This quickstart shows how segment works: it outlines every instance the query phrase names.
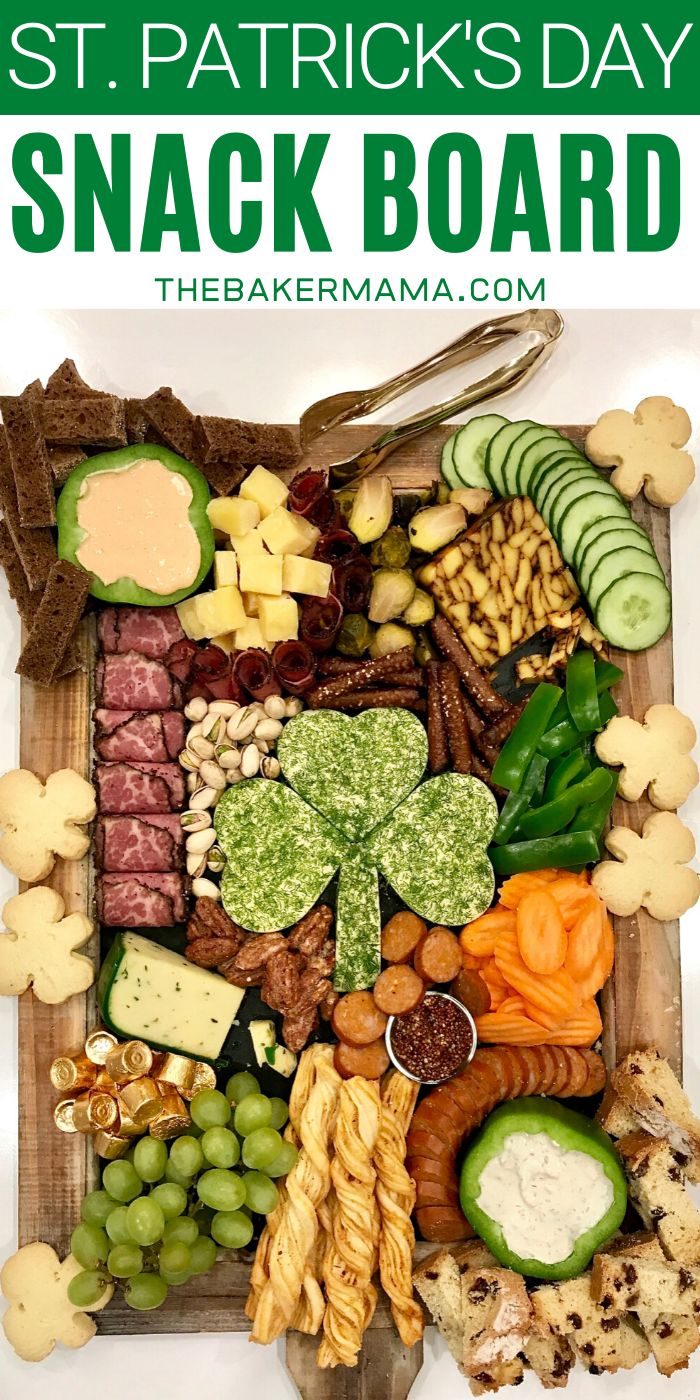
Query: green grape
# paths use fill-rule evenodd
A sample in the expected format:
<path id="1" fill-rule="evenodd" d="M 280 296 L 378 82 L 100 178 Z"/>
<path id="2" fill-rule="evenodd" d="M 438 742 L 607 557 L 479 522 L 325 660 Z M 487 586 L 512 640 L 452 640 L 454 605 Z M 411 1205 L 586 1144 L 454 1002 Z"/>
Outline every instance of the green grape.
<path id="1" fill-rule="evenodd" d="M 255 1170 L 266 1170 L 268 1164 L 274 1161 L 282 1146 L 282 1138 L 277 1131 L 269 1127 L 261 1127 L 252 1132 L 244 1141 L 242 1152 L 243 1161 L 246 1166 Z"/>
<path id="2" fill-rule="evenodd" d="M 190 1271 L 191 1255 L 189 1247 L 185 1242 L 171 1239 L 163 1243 L 159 1252 L 159 1271 L 163 1275 L 173 1274 Z"/>
<path id="3" fill-rule="evenodd" d="M 192 1216 L 180 1216 L 174 1219 L 166 1220 L 163 1238 L 165 1242 L 176 1240 L 190 1246 L 199 1238 L 199 1231 L 197 1222 Z"/>
<path id="4" fill-rule="evenodd" d="M 241 1177 L 236 1173 L 219 1169 L 211 1169 L 200 1176 L 197 1182 L 197 1193 L 202 1202 L 216 1211 L 235 1211 L 245 1200 L 245 1188 Z"/>
<path id="5" fill-rule="evenodd" d="M 187 1194 L 182 1187 L 175 1183 L 167 1183 L 163 1182 L 154 1187 L 150 1194 L 150 1199 L 158 1205 L 166 1221 L 174 1219 L 182 1215 L 187 1208 Z"/>
<path id="6" fill-rule="evenodd" d="M 288 1105 L 284 1100 L 278 1097 L 272 1097 L 269 1101 L 271 1106 L 272 1112 L 269 1125 L 275 1129 L 280 1130 L 285 1126 L 288 1118 Z"/>
<path id="7" fill-rule="evenodd" d="M 279 1196 L 278 1189 L 268 1176 L 256 1171 L 250 1171 L 242 1175 L 246 1194 L 246 1204 L 257 1214 L 267 1215 L 276 1208 Z"/>
<path id="8" fill-rule="evenodd" d="M 165 1170 L 165 1181 L 169 1183 L 180 1185 L 186 1191 L 191 1188 L 193 1180 L 191 1176 L 183 1174 L 177 1170 L 172 1161 L 169 1158 Z"/>
<path id="9" fill-rule="evenodd" d="M 154 1183 L 162 1179 L 168 1159 L 168 1150 L 165 1143 L 147 1135 L 135 1144 L 133 1163 L 135 1169 L 143 1182 Z"/>
<path id="10" fill-rule="evenodd" d="M 188 1282 L 191 1276 L 190 1269 L 178 1272 L 170 1272 L 164 1271 L 160 1273 L 160 1276 L 169 1287 L 175 1287 L 180 1286 Z"/>
<path id="11" fill-rule="evenodd" d="M 206 1273 L 215 1265 L 217 1252 L 214 1240 L 204 1235 L 200 1235 L 190 1248 L 190 1267 L 192 1274 L 197 1275 Z"/>
<path id="12" fill-rule="evenodd" d="M 140 1245 L 153 1245 L 161 1238 L 164 1229 L 165 1219 L 164 1212 L 156 1199 L 152 1196 L 148 1196 L 133 1201 L 128 1208 L 128 1226 L 130 1235 L 133 1241 Z"/>
<path id="13" fill-rule="evenodd" d="M 209 1235 L 210 1231 L 211 1221 L 215 1212 L 198 1201 L 193 1217 L 197 1224 L 200 1235 Z"/>
<path id="14" fill-rule="evenodd" d="M 125 1291 L 125 1300 L 128 1306 L 137 1310 L 150 1310 L 161 1306 L 167 1297 L 168 1287 L 166 1281 L 158 1275 L 151 1273 L 140 1273 L 129 1279 Z"/>
<path id="15" fill-rule="evenodd" d="M 273 1160 L 265 1166 L 265 1174 L 272 1178 L 276 1178 L 287 1175 L 294 1165 L 298 1156 L 298 1150 L 292 1143 L 282 1140 L 280 1150 Z"/>
<path id="16" fill-rule="evenodd" d="M 128 1209 L 126 1205 L 114 1206 L 108 1217 L 105 1228 L 110 1241 L 114 1244 L 126 1244 L 131 1243 L 131 1237 L 128 1230 L 127 1215 Z"/>
<path id="17" fill-rule="evenodd" d="M 137 1245 L 129 1243 L 115 1245 L 108 1255 L 107 1266 L 111 1276 L 118 1278 L 129 1278 L 141 1272 L 143 1265 L 143 1252 Z"/>
<path id="18" fill-rule="evenodd" d="M 94 1224 L 88 1223 L 81 1223 L 73 1231 L 70 1244 L 71 1252 L 84 1270 L 95 1270 L 98 1265 L 106 1261 L 109 1250 L 109 1241 L 105 1230 Z"/>
<path id="19" fill-rule="evenodd" d="M 217 1212 L 212 1223 L 212 1236 L 214 1240 L 225 1248 L 238 1249 L 244 1248 L 251 1240 L 254 1229 L 252 1220 L 241 1211 L 236 1210 L 228 1212 Z"/>
<path id="20" fill-rule="evenodd" d="M 240 1146 L 239 1141 L 235 1134 L 227 1128 L 219 1127 L 213 1127 L 206 1130 L 201 1140 L 201 1145 L 204 1156 L 211 1165 L 224 1169 L 233 1167 L 240 1159 Z"/>
<path id="21" fill-rule="evenodd" d="M 80 1212 L 81 1218 L 84 1222 L 104 1227 L 109 1214 L 114 1210 L 115 1201 L 106 1190 L 95 1190 L 86 1194 L 81 1205 Z"/>
<path id="22" fill-rule="evenodd" d="M 258 1129 L 266 1127 L 270 1124 L 272 1113 L 272 1103 L 265 1095 L 259 1094 L 248 1094 L 236 1108 L 234 1114 L 234 1125 L 236 1132 L 245 1137 Z"/>
<path id="23" fill-rule="evenodd" d="M 105 1167 L 103 1173 L 103 1185 L 112 1197 L 118 1202 L 128 1202 L 133 1200 L 141 1193 L 142 1183 L 132 1163 L 122 1159 L 118 1159 L 108 1163 Z"/>
<path id="24" fill-rule="evenodd" d="M 190 1112 L 193 1122 L 204 1129 L 214 1126 L 226 1126 L 231 1116 L 231 1106 L 225 1095 L 216 1090 L 210 1089 L 205 1089 L 196 1094 L 190 1103 Z"/>
<path id="25" fill-rule="evenodd" d="M 227 1081 L 225 1092 L 226 1097 L 232 1104 L 237 1104 L 248 1095 L 260 1092 L 259 1084 L 255 1076 L 245 1070 L 235 1074 Z"/>
<path id="26" fill-rule="evenodd" d="M 170 1160 L 177 1171 L 183 1176 L 193 1177 L 202 1168 L 203 1160 L 203 1151 L 199 1141 L 188 1134 L 173 1140 L 170 1149 Z"/>
<path id="27" fill-rule="evenodd" d="M 67 1287 L 67 1295 L 70 1302 L 77 1308 L 88 1308 L 99 1302 L 108 1284 L 108 1279 L 103 1272 L 95 1270 L 86 1270 L 74 1276 Z"/>

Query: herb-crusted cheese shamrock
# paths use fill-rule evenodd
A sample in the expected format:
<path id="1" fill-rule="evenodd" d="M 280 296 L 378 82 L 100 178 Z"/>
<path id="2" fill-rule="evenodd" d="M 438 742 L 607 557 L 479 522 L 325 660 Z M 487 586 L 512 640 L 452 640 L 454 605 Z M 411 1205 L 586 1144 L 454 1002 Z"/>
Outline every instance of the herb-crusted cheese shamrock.
<path id="1" fill-rule="evenodd" d="M 628 716 L 615 716 L 596 740 L 596 751 L 600 759 L 609 766 L 621 765 L 618 792 L 627 801 L 637 801 L 647 789 L 650 802 L 659 809 L 673 811 L 683 804 L 700 780 L 697 765 L 689 753 L 697 742 L 694 724 L 672 704 L 658 704 L 648 708 L 642 724 Z"/>
<path id="2" fill-rule="evenodd" d="M 96 813 L 95 790 L 88 782 L 72 769 L 64 769 L 52 773 L 44 784 L 29 770 L 17 769 L 0 776 L 0 861 L 22 881 L 33 883 L 46 877 L 52 871 L 57 855 L 67 860 L 79 860 L 89 848 L 89 835 L 80 829 L 93 819 Z"/>
<path id="3" fill-rule="evenodd" d="M 21 1359 L 34 1362 L 43 1360 L 52 1352 L 57 1342 L 73 1349 L 81 1348 L 95 1335 L 96 1325 L 86 1312 L 69 1302 L 67 1289 L 73 1278 L 82 1271 L 82 1267 L 71 1254 L 62 1263 L 57 1254 L 47 1243 L 33 1242 L 22 1247 L 5 1262 L 0 1273 L 0 1290 L 10 1306 L 3 1314 L 2 1325 L 8 1341 Z M 110 1283 L 89 1311 L 99 1311 L 110 1301 L 114 1290 Z"/>
<path id="4" fill-rule="evenodd" d="M 691 423 L 687 413 L 665 396 L 652 396 L 641 400 L 633 414 L 619 408 L 604 413 L 589 433 L 586 442 L 586 452 L 591 461 L 600 467 L 613 467 L 611 482 L 627 500 L 634 499 L 642 489 L 650 503 L 667 508 L 680 500 L 694 480 L 695 468 L 691 455 L 683 450 L 691 435 Z"/>

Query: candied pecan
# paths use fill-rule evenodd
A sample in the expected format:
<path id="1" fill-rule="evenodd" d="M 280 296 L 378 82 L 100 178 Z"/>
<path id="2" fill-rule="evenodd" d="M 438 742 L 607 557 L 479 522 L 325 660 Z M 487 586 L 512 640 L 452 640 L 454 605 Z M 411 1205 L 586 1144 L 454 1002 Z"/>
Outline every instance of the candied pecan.
<path id="1" fill-rule="evenodd" d="M 328 937 L 333 925 L 333 913 L 329 906 L 320 905 L 313 909 L 296 924 L 288 936 L 289 945 L 307 957 L 319 951 Z"/>
<path id="2" fill-rule="evenodd" d="M 237 966 L 237 959 L 235 956 L 219 963 L 218 970 L 230 984 L 243 988 L 261 985 L 264 977 L 265 971 L 264 967 L 259 967 L 246 971 L 239 970 Z"/>
<path id="3" fill-rule="evenodd" d="M 287 1047 L 295 1053 L 301 1051 L 318 1024 L 318 1015 L 315 1007 L 308 1007 L 300 1011 L 296 1008 L 292 1013 L 285 1016 L 282 1025 L 282 1037 Z"/>
<path id="4" fill-rule="evenodd" d="M 332 974 L 335 964 L 335 941 L 330 939 L 325 941 L 320 949 L 307 958 L 307 970 L 314 973 L 319 977 L 327 978 Z"/>
<path id="5" fill-rule="evenodd" d="M 318 1007 L 332 988 L 332 984 L 328 978 L 319 977 L 315 971 L 306 969 L 301 975 L 299 981 L 299 988 L 295 1010 L 301 1013 L 309 1009 Z"/>
<path id="6" fill-rule="evenodd" d="M 214 937 L 237 940 L 237 947 L 241 946 L 246 936 L 244 930 L 232 920 L 216 901 L 208 897 L 199 897 L 196 902 L 187 927 L 187 936 L 189 940 L 201 937 Z"/>
<path id="7" fill-rule="evenodd" d="M 340 998 L 338 992 L 331 986 L 319 1005 L 319 1011 L 322 1018 L 327 1021 L 330 1020 L 335 1006 Z"/>
<path id="8" fill-rule="evenodd" d="M 235 938 L 230 939 L 214 937 L 197 937 L 187 945 L 185 952 L 188 959 L 197 965 L 204 968 L 212 968 L 219 967 L 223 960 L 234 958 L 240 946 Z"/>
<path id="9" fill-rule="evenodd" d="M 236 957 L 237 969 L 242 972 L 264 969 L 271 958 L 285 950 L 286 946 L 286 938 L 280 933 L 264 933 L 248 938 L 242 945 Z"/>
<path id="10" fill-rule="evenodd" d="M 261 990 L 261 998 L 271 1009 L 285 1013 L 294 1012 L 298 1001 L 301 970 L 303 966 L 303 961 L 299 953 L 287 949 L 275 954 L 267 963 Z"/>

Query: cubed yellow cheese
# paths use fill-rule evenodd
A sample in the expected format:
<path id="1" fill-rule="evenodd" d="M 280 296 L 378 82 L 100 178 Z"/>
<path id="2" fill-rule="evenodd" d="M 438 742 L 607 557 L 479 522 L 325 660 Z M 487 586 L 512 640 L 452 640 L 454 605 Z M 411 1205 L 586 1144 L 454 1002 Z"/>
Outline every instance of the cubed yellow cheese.
<path id="1" fill-rule="evenodd" d="M 229 535 L 240 536 L 255 528 L 260 520 L 260 508 L 254 499 L 243 499 L 238 496 L 214 498 L 210 501 L 207 510 L 210 522 L 214 529 Z"/>
<path id="2" fill-rule="evenodd" d="M 282 579 L 283 561 L 282 557 L 265 553 L 250 553 L 239 558 L 239 581 L 242 592 L 253 592 L 276 596 L 282 594 Z"/>
<path id="3" fill-rule="evenodd" d="M 251 554 L 259 554 L 264 553 L 264 542 L 256 529 L 251 529 L 248 533 L 240 536 L 232 535 L 230 538 L 232 548 L 240 562 L 242 558 Z"/>
<path id="4" fill-rule="evenodd" d="M 324 599 L 327 595 L 330 587 L 332 570 L 330 565 L 319 561 L 304 558 L 288 553 L 284 558 L 283 573 L 283 588 L 291 593 L 310 594 Z"/>
<path id="5" fill-rule="evenodd" d="M 271 514 L 277 507 L 284 505 L 288 496 L 288 489 L 280 479 L 262 466 L 256 466 L 241 485 L 239 495 L 247 501 L 255 502 L 259 507 L 260 515 L 264 518 Z"/>
<path id="6" fill-rule="evenodd" d="M 263 635 L 259 620 L 254 617 L 249 617 L 242 627 L 238 628 L 234 634 L 234 646 L 236 651 L 242 651 L 251 648 L 261 648 L 267 651 L 272 651 L 272 646 Z"/>
<path id="7" fill-rule="evenodd" d="M 210 638 L 233 631 L 245 623 L 245 613 L 241 596 L 237 587 L 230 585 L 200 594 L 182 604 L 177 605 L 178 615 L 186 635 L 195 640 Z"/>
<path id="8" fill-rule="evenodd" d="M 216 550 L 214 557 L 214 579 L 216 588 L 238 584 L 238 572 L 236 555 L 230 550 Z"/>
<path id="9" fill-rule="evenodd" d="M 212 643 L 217 646 L 229 656 L 233 651 L 237 649 L 235 645 L 235 633 L 228 633 L 215 636 L 211 638 Z"/>
<path id="10" fill-rule="evenodd" d="M 273 643 L 279 641 L 298 638 L 298 607 L 296 601 L 287 594 L 280 597 L 272 597 L 260 596 L 259 601 L 259 619 L 262 632 L 268 642 Z"/>
<path id="11" fill-rule="evenodd" d="M 202 628 L 202 623 L 198 609 L 199 595 L 187 599 L 176 605 L 176 610 L 180 623 L 186 636 L 193 640 L 202 640 L 206 635 Z"/>
<path id="12" fill-rule="evenodd" d="M 259 533 L 270 551 L 274 554 L 301 554 L 304 549 L 313 548 L 320 535 L 319 529 L 300 516 L 296 515 L 280 506 L 271 512 L 260 524 Z"/>

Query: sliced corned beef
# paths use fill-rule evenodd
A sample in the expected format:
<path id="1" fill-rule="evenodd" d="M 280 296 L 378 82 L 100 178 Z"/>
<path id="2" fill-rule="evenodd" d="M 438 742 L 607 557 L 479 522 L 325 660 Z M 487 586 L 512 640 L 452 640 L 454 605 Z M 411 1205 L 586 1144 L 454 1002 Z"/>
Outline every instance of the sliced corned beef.
<path id="1" fill-rule="evenodd" d="M 135 651 L 109 654 L 100 658 L 96 667 L 97 704 L 111 710 L 152 711 L 180 708 L 182 697 L 180 684 L 172 676 L 162 661 L 147 657 Z"/>
<path id="2" fill-rule="evenodd" d="M 175 763 L 97 763 L 95 767 L 95 780 L 98 791 L 98 809 L 101 814 L 139 814 L 175 812 L 183 808 L 185 793 L 184 771 Z"/>
<path id="3" fill-rule="evenodd" d="M 181 640 L 185 636 L 174 607 L 168 607 L 151 609 L 133 606 L 107 607 L 101 611 L 98 624 L 99 639 L 104 653 L 126 653 L 135 651 L 152 659 L 162 659 L 174 643 Z"/>
<path id="4" fill-rule="evenodd" d="M 95 747 L 98 757 L 110 761 L 166 762 L 170 759 L 176 759 L 185 742 L 185 722 L 183 714 L 179 711 L 141 713 L 132 711 L 99 709 L 95 713 Z"/>
<path id="5" fill-rule="evenodd" d="M 147 927 L 167 927 L 184 920 L 186 916 L 185 882 L 183 876 L 173 873 L 145 873 L 137 875 L 117 874 L 103 874 L 98 881 L 97 896 L 99 916 L 102 923 L 112 926 L 120 925 L 126 928 Z"/>
<path id="6" fill-rule="evenodd" d="M 95 833 L 96 862 L 105 872 L 156 872 L 177 871 L 181 868 L 184 845 L 184 833 L 176 813 L 158 814 L 131 816 L 112 815 L 99 817 Z"/>

